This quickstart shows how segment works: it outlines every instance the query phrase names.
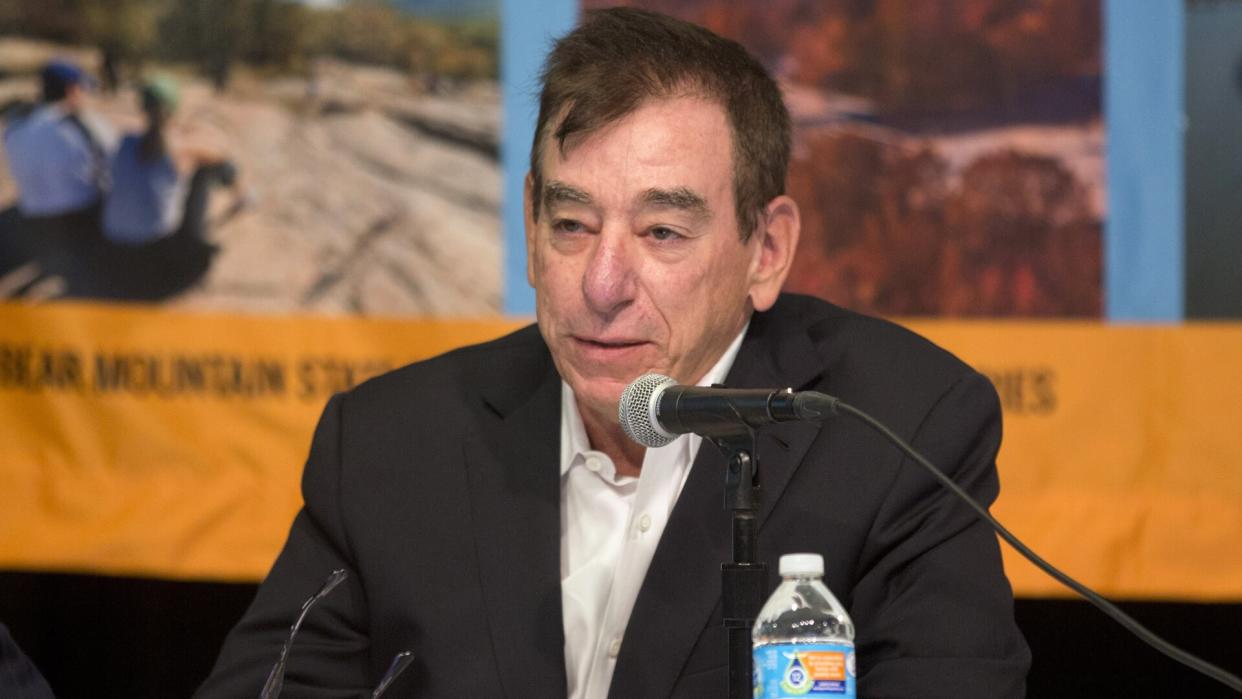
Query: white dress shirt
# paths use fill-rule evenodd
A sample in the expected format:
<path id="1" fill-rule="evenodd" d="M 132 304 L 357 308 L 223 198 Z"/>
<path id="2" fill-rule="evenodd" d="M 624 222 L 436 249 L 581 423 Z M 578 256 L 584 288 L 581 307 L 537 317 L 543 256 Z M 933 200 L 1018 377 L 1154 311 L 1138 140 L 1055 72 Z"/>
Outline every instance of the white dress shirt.
<path id="1" fill-rule="evenodd" d="M 591 449 L 572 389 L 562 384 L 561 453 L 561 579 L 568 699 L 595 699 L 607 696 L 624 632 L 653 554 L 703 439 L 696 435 L 682 435 L 666 447 L 646 450 L 640 476 L 619 476 L 609 455 Z M 745 327 L 698 385 L 722 384 L 733 363 L 745 332 Z"/>

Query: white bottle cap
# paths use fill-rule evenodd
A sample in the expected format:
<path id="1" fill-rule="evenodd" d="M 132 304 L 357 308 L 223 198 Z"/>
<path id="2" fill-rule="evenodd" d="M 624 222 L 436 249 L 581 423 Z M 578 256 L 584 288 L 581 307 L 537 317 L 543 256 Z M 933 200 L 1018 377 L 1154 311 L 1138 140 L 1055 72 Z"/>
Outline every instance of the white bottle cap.
<path id="1" fill-rule="evenodd" d="M 783 554 L 779 561 L 779 572 L 782 577 L 791 576 L 811 576 L 822 577 L 824 570 L 823 558 L 820 554 L 812 553 Z"/>

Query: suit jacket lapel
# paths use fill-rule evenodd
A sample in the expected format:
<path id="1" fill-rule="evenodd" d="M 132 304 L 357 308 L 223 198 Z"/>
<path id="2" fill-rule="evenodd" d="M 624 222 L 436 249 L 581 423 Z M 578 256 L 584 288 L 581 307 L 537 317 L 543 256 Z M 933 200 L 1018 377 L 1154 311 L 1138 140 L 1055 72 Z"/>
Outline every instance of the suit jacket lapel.
<path id="1" fill-rule="evenodd" d="M 742 388 L 774 387 L 806 390 L 823 377 L 824 360 L 816 350 L 804 326 L 794 318 L 790 318 L 778 307 L 768 314 L 755 316 L 748 338 L 751 350 L 744 360 L 740 352 L 726 385 Z M 759 455 L 759 480 L 763 490 L 759 519 L 760 528 L 774 507 L 820 429 L 820 425 L 812 423 L 783 423 L 766 427 L 758 433 L 757 448 Z"/>
<path id="2" fill-rule="evenodd" d="M 671 693 L 686 661 L 720 601 L 721 587 L 720 564 L 732 560 L 731 514 L 724 509 L 725 458 L 715 446 L 704 442 L 660 541 L 628 623 L 610 691 L 612 697 L 665 697 Z M 820 376 L 822 364 L 804 328 L 783 317 L 779 307 L 769 314 L 755 316 L 725 385 L 732 387 L 804 387 Z M 764 492 L 759 518 L 761 528 L 819 430 L 818 425 L 788 423 L 765 428 L 758 437 L 759 477 Z M 727 647 L 721 646 L 721 658 L 727 657 Z"/>
<path id="3" fill-rule="evenodd" d="M 566 690 L 560 584 L 559 457 L 560 381 L 543 349 L 534 387 L 509 373 L 505 380 L 477 382 L 491 392 L 479 407 L 478 440 L 465 444 L 477 557 L 494 652 L 506 696 L 564 697 Z M 506 357 L 506 370 L 514 358 Z"/>

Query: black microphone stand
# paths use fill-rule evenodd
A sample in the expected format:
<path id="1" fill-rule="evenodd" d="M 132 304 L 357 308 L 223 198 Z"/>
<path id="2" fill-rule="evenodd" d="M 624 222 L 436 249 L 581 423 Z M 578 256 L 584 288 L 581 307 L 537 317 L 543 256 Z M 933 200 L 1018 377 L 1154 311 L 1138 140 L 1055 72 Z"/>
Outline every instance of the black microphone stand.
<path id="1" fill-rule="evenodd" d="M 753 428 L 741 424 L 736 433 L 710 439 L 727 457 L 724 506 L 732 513 L 732 538 L 733 562 L 722 563 L 722 618 L 729 635 L 729 699 L 748 699 L 753 697 L 752 627 L 767 596 L 767 565 L 757 560 L 757 515 L 761 500 L 761 489 L 758 483 L 758 458 Z"/>

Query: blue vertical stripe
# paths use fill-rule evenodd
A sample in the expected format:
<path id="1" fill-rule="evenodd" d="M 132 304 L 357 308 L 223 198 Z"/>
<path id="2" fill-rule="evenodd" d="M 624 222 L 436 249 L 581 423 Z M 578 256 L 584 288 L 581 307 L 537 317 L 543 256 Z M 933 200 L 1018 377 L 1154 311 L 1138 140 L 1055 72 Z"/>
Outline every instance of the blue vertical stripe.
<path id="1" fill-rule="evenodd" d="M 528 168 L 529 152 L 538 110 L 538 74 L 551 41 L 570 30 L 577 19 L 579 0 L 502 0 L 501 74 L 504 117 L 501 152 L 504 185 L 502 211 L 504 246 L 504 312 L 513 315 L 530 315 L 534 313 L 534 294 L 526 280 L 523 216 L 523 181 Z"/>
<path id="2" fill-rule="evenodd" d="M 1107 319 L 1114 321 L 1180 321 L 1184 314 L 1184 228 L 1183 165 L 1184 41 L 1185 9 L 1182 0 L 1105 0 L 1105 114 L 1108 144 L 1108 217 L 1105 227 L 1105 300 Z"/>

